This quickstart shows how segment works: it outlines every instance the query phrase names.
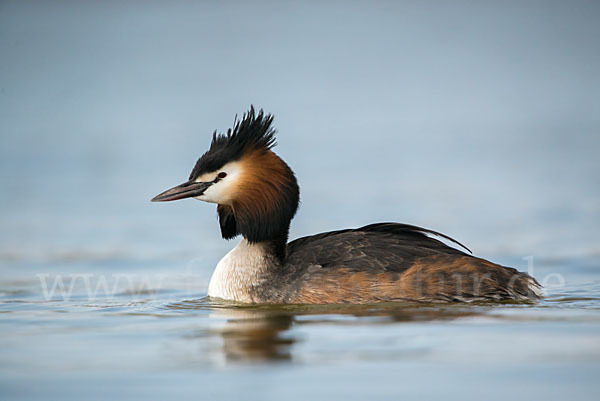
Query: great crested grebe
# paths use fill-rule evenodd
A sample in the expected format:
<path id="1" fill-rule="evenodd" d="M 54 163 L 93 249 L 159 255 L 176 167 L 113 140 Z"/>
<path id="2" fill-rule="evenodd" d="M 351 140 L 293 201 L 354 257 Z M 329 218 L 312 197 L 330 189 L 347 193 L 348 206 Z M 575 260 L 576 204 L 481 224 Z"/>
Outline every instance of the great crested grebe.
<path id="1" fill-rule="evenodd" d="M 540 286 L 534 278 L 515 269 L 498 265 L 449 246 L 427 235 L 442 237 L 468 250 L 461 244 L 447 236 L 431 230 L 400 223 L 378 223 L 359 228 L 328 232 L 300 238 L 287 244 L 290 223 L 297 210 L 299 202 L 299 188 L 294 174 L 290 167 L 271 150 L 275 145 L 275 131 L 272 126 L 273 116 L 252 108 L 224 134 L 213 133 L 210 148 L 196 163 L 187 182 L 159 194 L 151 201 L 171 201 L 191 197 L 216 204 L 222 237 L 228 240 L 242 234 L 242 241 L 220 260 L 211 278 L 208 291 L 208 296 L 245 303 L 291 304 L 372 303 L 395 301 L 438 302 L 461 301 L 496 301 L 507 300 L 526 301 L 538 299 Z"/>

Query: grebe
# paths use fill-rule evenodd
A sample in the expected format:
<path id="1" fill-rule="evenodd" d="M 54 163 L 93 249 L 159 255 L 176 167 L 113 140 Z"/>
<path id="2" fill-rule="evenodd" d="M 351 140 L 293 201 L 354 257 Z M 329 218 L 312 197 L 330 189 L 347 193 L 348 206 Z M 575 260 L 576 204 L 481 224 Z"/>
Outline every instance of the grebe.
<path id="1" fill-rule="evenodd" d="M 186 182 L 159 194 L 151 201 L 171 201 L 190 197 L 216 204 L 222 238 L 229 240 L 241 234 L 242 241 L 219 261 L 210 281 L 208 296 L 242 303 L 269 304 L 317 304 L 348 303 L 359 304 L 398 301 L 433 302 L 472 301 L 500 301 L 504 300 L 531 301 L 538 299 L 540 286 L 534 278 L 513 268 L 506 267 L 475 257 L 429 236 L 442 237 L 470 251 L 456 240 L 431 230 L 401 223 L 378 223 L 359 228 L 327 232 L 301 238 L 287 243 L 290 223 L 297 210 L 299 202 L 299 187 L 292 169 L 271 150 L 276 144 L 272 116 L 261 111 L 256 113 L 252 107 L 226 134 L 213 133 L 209 150 L 200 157 Z"/>

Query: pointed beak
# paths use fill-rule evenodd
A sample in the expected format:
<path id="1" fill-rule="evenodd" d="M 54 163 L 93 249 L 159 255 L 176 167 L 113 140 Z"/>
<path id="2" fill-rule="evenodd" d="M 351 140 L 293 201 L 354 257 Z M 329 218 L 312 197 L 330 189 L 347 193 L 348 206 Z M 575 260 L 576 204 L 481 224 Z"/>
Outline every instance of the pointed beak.
<path id="1" fill-rule="evenodd" d="M 206 190 L 214 182 L 201 182 L 189 181 L 179 185 L 165 191 L 155 196 L 151 201 L 156 202 L 172 201 L 186 198 L 195 197 L 202 195 Z"/>

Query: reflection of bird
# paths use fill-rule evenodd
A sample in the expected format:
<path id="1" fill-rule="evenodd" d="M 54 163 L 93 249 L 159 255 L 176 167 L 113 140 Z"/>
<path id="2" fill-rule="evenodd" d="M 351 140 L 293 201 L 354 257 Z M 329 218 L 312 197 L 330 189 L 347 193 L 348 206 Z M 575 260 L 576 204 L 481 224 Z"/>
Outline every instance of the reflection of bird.
<path id="1" fill-rule="evenodd" d="M 221 316 L 229 318 L 221 333 L 223 341 L 223 351 L 227 361 L 281 361 L 290 360 L 292 356 L 291 349 L 296 340 L 286 332 L 291 328 L 294 319 L 293 315 L 273 312 L 237 309 L 224 309 L 216 312 L 217 316 Z"/>
<path id="2" fill-rule="evenodd" d="M 537 300 L 539 284 L 531 277 L 512 268 L 504 267 L 470 255 L 430 237 L 426 234 L 439 236 L 463 246 L 451 238 L 430 230 L 410 225 L 394 223 L 378 223 L 359 228 L 328 232 L 306 237 L 287 243 L 289 226 L 299 204 L 299 187 L 291 168 L 271 150 L 275 143 L 273 117 L 252 109 L 225 134 L 214 133 L 210 148 L 197 162 L 188 181 L 156 196 L 152 201 L 169 201 L 191 197 L 216 204 L 222 236 L 227 240 L 242 234 L 243 240 L 219 262 L 210 281 L 208 296 L 247 303 L 367 303 L 408 300 L 429 302 L 491 300 Z"/>

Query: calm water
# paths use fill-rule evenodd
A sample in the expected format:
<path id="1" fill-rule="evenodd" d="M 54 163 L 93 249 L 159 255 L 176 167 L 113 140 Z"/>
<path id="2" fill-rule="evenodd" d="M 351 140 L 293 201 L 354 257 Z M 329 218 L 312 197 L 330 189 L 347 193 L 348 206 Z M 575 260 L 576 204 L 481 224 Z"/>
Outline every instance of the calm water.
<path id="1" fill-rule="evenodd" d="M 0 399 L 213 399 L 236 400 L 376 399 L 596 399 L 600 389 L 600 112 L 600 3 L 587 1 L 498 1 L 284 2 L 60 2 L 0 1 Z M 155 194 L 185 180 L 197 157 L 206 149 L 214 129 L 224 130 L 252 104 L 274 113 L 279 131 L 277 151 L 295 170 L 301 186 L 302 205 L 292 225 L 291 237 L 382 221 L 397 221 L 429 227 L 457 238 L 480 256 L 529 272 L 545 285 L 545 299 L 534 305 L 395 305 L 297 308 L 245 307 L 211 302 L 204 297 L 213 266 L 235 244 L 220 240 L 214 207 L 191 200 L 159 205 L 148 202 Z"/>
<path id="2" fill-rule="evenodd" d="M 533 263 L 538 279 L 555 275 L 547 280 L 546 298 L 537 305 L 427 305 L 391 304 L 372 306 L 250 307 L 211 302 L 202 292 L 185 283 L 189 280 L 200 286 L 206 283 L 200 268 L 121 261 L 46 265 L 3 263 L 0 287 L 0 345 L 2 350 L 0 389 L 9 399 L 145 398 L 168 398 L 175 394 L 184 399 L 301 399 L 316 391 L 323 398 L 366 399 L 376 394 L 385 398 L 442 397 L 449 399 L 491 398 L 595 399 L 600 363 L 600 266 L 597 260 L 578 259 L 563 261 Z M 64 293 L 58 284 L 52 295 L 51 290 L 58 277 L 64 279 Z"/>

